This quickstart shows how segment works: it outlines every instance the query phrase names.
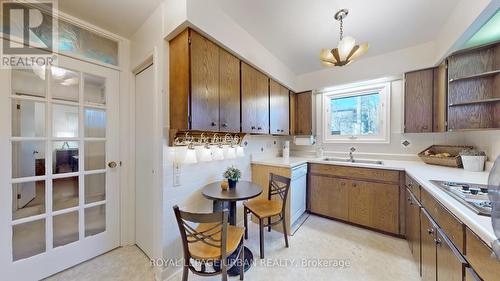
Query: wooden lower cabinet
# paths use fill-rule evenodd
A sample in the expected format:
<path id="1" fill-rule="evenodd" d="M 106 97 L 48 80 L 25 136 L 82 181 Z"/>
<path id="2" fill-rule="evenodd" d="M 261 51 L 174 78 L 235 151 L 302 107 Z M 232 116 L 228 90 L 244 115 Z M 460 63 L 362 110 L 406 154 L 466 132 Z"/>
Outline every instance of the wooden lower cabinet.
<path id="1" fill-rule="evenodd" d="M 473 269 L 469 267 L 466 267 L 465 270 L 465 281 L 482 281 L 481 279 Z"/>
<path id="2" fill-rule="evenodd" d="M 323 176 L 318 176 L 312 175 L 309 184 L 310 211 L 314 213 L 347 221 L 348 220 L 349 196 L 349 190 L 348 181 L 346 180 Z"/>
<path id="3" fill-rule="evenodd" d="M 445 234 L 442 229 L 438 228 L 436 234 L 437 264 L 437 280 L 442 281 L 462 281 L 463 279 L 465 266 L 467 263 L 460 253 L 449 239 Z"/>
<path id="4" fill-rule="evenodd" d="M 424 210 L 422 210 L 421 215 L 421 258 L 422 266 L 421 273 L 423 281 L 436 281 L 437 279 L 436 267 L 437 263 L 437 258 L 435 240 L 436 225 L 433 223 L 432 219 L 428 213 Z"/>
<path id="5" fill-rule="evenodd" d="M 406 189 L 405 204 L 405 223 L 406 231 L 405 231 L 409 247 L 414 259 L 416 263 L 420 274 L 421 274 L 421 246 L 420 211 L 421 207 L 419 203 L 409 189 Z"/>
<path id="6" fill-rule="evenodd" d="M 467 260 L 478 275 L 485 281 L 489 281 L 500 280 L 500 261 L 492 257 L 492 249 L 487 245 L 468 228 L 466 228 L 466 256 Z"/>
<path id="7" fill-rule="evenodd" d="M 379 169 L 354 168 L 330 165 L 311 164 L 309 172 L 308 199 L 308 208 L 310 212 L 320 215 L 349 222 L 388 233 L 399 235 L 405 230 L 400 228 L 400 201 L 399 172 Z M 387 177 L 380 177 L 383 173 Z M 372 181 L 367 179 L 381 179 Z"/>
<path id="8" fill-rule="evenodd" d="M 430 214 L 424 209 L 422 209 L 421 214 L 421 270 L 422 280 L 427 281 L 463 281 L 465 266 L 468 264 L 464 258 L 453 243 L 444 232 L 434 221 Z"/>
<path id="9" fill-rule="evenodd" d="M 349 180 L 349 205 L 348 212 L 349 221 L 358 224 L 390 233 L 398 234 L 399 230 L 399 186 L 397 185 Z"/>

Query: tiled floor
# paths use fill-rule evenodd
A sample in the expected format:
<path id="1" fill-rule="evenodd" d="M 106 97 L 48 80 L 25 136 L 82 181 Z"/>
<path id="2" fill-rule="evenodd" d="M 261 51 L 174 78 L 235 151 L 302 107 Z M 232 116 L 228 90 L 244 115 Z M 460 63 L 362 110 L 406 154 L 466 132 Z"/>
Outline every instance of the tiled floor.
<path id="1" fill-rule="evenodd" d="M 406 241 L 337 222 L 317 217 L 311 216 L 290 240 L 290 248 L 285 248 L 282 235 L 276 232 L 266 233 L 266 260 L 257 259 L 255 265 L 245 274 L 245 280 L 257 281 L 264 280 L 297 280 L 301 281 L 310 280 L 320 281 L 335 280 L 347 281 L 351 280 L 396 281 L 403 280 L 407 281 L 420 280 L 417 269 L 410 254 Z M 136 247 L 126 247 L 114 251 L 54 276 L 48 280 L 153 280 L 152 269 L 147 258 Z M 258 227 L 254 224 L 250 224 L 250 236 L 246 243 L 257 258 L 258 254 Z M 189 280 L 220 280 L 220 276 L 211 278 L 203 278 L 190 274 Z M 169 280 L 181 280 L 181 274 L 174 276 Z M 349 265 L 344 267 L 335 265 L 342 262 Z M 318 261 L 324 264 L 318 266 Z"/>

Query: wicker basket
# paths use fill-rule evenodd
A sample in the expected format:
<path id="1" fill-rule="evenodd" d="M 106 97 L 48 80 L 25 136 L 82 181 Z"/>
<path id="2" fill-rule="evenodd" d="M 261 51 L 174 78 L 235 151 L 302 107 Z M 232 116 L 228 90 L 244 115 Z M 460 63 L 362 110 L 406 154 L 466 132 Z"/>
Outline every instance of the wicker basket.
<path id="1" fill-rule="evenodd" d="M 474 148 L 471 146 L 463 146 L 441 145 L 433 145 L 418 154 L 422 161 L 427 164 L 444 166 L 460 168 L 462 167 L 462 163 L 460 153 L 461 151 Z M 434 154 L 444 153 L 448 153 L 453 156 L 447 157 L 433 157 L 425 155 L 425 151 L 430 150 Z"/>

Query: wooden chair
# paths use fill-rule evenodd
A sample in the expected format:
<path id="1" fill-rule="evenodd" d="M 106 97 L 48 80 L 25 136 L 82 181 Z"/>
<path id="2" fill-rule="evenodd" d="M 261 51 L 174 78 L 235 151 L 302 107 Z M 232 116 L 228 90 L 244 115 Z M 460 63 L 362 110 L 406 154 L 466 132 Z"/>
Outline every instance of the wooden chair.
<path id="1" fill-rule="evenodd" d="M 269 232 L 271 231 L 271 226 L 282 222 L 283 226 L 283 231 L 285 240 L 285 244 L 287 248 L 289 247 L 285 219 L 285 209 L 288 193 L 290 186 L 290 178 L 277 175 L 271 173 L 269 179 L 268 199 L 266 200 L 258 199 L 244 202 L 244 217 L 245 239 L 248 239 L 248 228 L 247 215 L 250 213 L 254 214 L 259 220 L 260 236 L 260 256 L 262 260 L 264 257 L 264 228 L 267 227 Z M 277 200 L 271 200 L 276 194 L 280 198 Z M 272 218 L 278 217 L 277 221 L 272 222 Z M 267 224 L 263 223 L 267 218 Z"/>
<path id="2" fill-rule="evenodd" d="M 244 228 L 233 226 L 228 224 L 228 211 L 218 212 L 207 214 L 190 213 L 179 210 L 178 206 L 173 207 L 175 213 L 182 240 L 184 255 L 184 264 L 182 280 L 187 281 L 188 279 L 189 270 L 197 275 L 204 276 L 212 276 L 222 274 L 222 281 L 228 281 L 227 269 L 235 266 L 237 262 L 240 267 L 240 280 L 243 280 L 244 274 L 244 251 L 243 240 Z M 206 264 L 215 264 L 220 265 L 220 270 L 207 272 Z M 227 257 L 237 250 L 239 258 L 230 263 L 227 262 Z M 192 261 L 201 263 L 200 271 L 193 266 Z M 198 224 L 195 228 L 192 224 Z"/>

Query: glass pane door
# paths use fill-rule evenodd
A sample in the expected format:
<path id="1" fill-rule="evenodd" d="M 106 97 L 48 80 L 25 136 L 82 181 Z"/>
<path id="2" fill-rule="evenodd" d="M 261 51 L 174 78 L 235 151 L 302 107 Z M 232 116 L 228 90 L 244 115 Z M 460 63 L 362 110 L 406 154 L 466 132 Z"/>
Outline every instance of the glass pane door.
<path id="1" fill-rule="evenodd" d="M 117 171 L 106 166 L 108 161 L 117 161 L 117 116 L 113 116 L 117 111 L 118 72 L 72 59 L 64 58 L 59 66 L 26 70 L 15 70 L 10 72 L 10 142 L 11 157 L 8 164 L 11 168 L 10 191 L 0 193 L 11 195 L 10 222 L 9 231 L 11 237 L 9 254 L 13 270 L 36 261 L 59 260 L 68 267 L 119 246 L 119 213 Z M 60 264 L 53 269 L 41 268 L 31 276 L 45 277 L 60 270 Z"/>

